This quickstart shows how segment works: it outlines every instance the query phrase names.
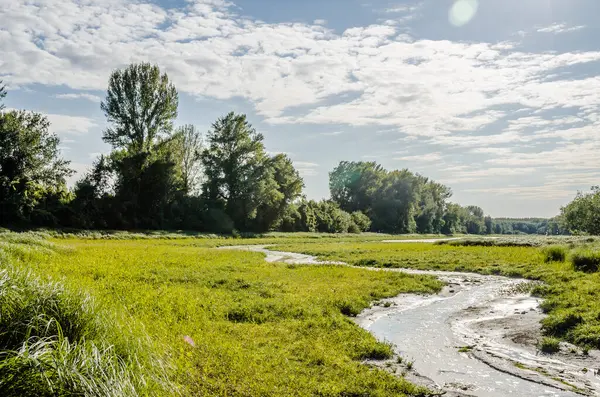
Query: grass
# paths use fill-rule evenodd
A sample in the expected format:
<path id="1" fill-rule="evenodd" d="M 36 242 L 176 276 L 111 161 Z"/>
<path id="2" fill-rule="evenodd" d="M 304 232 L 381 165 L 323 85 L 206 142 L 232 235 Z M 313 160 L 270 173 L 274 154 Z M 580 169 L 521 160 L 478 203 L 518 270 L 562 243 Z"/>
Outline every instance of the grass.
<path id="1" fill-rule="evenodd" d="M 28 236 L 41 243 L 39 248 L 16 241 L 15 235 L 2 235 L 0 240 L 11 247 L 2 247 L 17 269 L 27 268 L 34 273 L 62 283 L 66 290 L 86 290 L 97 302 L 90 321 L 108 313 L 110 317 L 125 317 L 118 327 L 131 330 L 134 336 L 150 336 L 152 346 L 160 349 L 159 359 L 165 362 L 169 380 L 181 395 L 192 396 L 368 396 L 427 395 L 427 391 L 391 374 L 360 364 L 364 359 L 387 359 L 393 356 L 392 346 L 377 341 L 347 317 L 355 315 L 375 301 L 405 292 L 431 293 L 440 290 L 441 284 L 434 278 L 364 270 L 339 266 L 306 266 L 264 263 L 262 254 L 212 249 L 216 245 L 239 243 L 237 239 L 97 239 L 63 238 L 54 240 L 55 246 L 43 247 L 51 242 Z M 106 343 L 89 353 L 109 351 L 130 351 L 129 346 L 107 336 L 99 339 Z M 276 241 L 296 241 L 285 237 L 272 237 Z M 150 389 L 145 395 L 167 395 Z M 72 361 L 61 358 L 66 366 Z M 257 243 L 259 239 L 240 241 Z"/>
<path id="2" fill-rule="evenodd" d="M 572 253 L 570 259 L 575 269 L 576 270 L 589 273 L 594 273 L 600 271 L 600 250 L 597 248 L 579 248 Z"/>
<path id="3" fill-rule="evenodd" d="M 568 253 L 568 249 L 566 247 L 557 245 L 552 245 L 542 249 L 542 253 L 544 256 L 544 260 L 546 263 L 555 262 L 564 262 L 566 259 Z"/>
<path id="4" fill-rule="evenodd" d="M 533 293 L 544 298 L 542 309 L 549 315 L 543 322 L 543 328 L 546 335 L 566 340 L 578 345 L 600 348 L 600 272 L 588 273 L 576 271 L 572 263 L 556 261 L 547 262 L 547 255 L 540 238 L 535 238 L 536 244 L 520 244 L 483 246 L 479 245 L 407 243 L 399 244 L 389 244 L 378 242 L 352 243 L 332 243 L 320 242 L 312 244 L 292 244 L 278 245 L 275 249 L 315 255 L 324 260 L 341 261 L 358 266 L 427 269 L 473 272 L 526 278 L 545 282 L 533 289 Z M 587 246 L 584 252 L 594 252 L 588 237 L 558 239 L 568 246 Z M 556 245 L 556 237 L 547 239 Z M 582 248 L 575 248 L 576 253 Z"/>
<path id="5" fill-rule="evenodd" d="M 552 337 L 545 337 L 539 342 L 538 347 L 543 353 L 552 354 L 556 353 L 560 351 L 560 340 L 557 339 Z"/>
<path id="6" fill-rule="evenodd" d="M 0 341 L 0 395 L 8 397 L 17 396 L 137 396 L 152 393 L 156 395 L 163 394 L 172 387 L 166 376 L 166 368 L 161 361 L 154 356 L 151 344 L 139 333 L 134 337 L 119 323 L 119 319 L 107 312 L 102 312 L 89 296 L 66 288 L 60 283 L 45 281 L 35 276 L 30 272 L 7 264 L 26 253 L 47 255 L 52 253 L 53 247 L 49 242 L 12 236 L 0 244 Z"/>

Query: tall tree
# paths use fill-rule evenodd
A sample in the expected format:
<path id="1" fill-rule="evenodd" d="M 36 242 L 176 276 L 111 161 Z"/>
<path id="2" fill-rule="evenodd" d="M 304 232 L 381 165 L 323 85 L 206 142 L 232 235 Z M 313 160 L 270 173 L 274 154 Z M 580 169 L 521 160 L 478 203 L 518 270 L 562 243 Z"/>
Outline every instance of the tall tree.
<path id="1" fill-rule="evenodd" d="M 329 185 L 332 200 L 339 204 L 341 209 L 350 212 L 361 211 L 369 215 L 379 190 L 382 186 L 383 179 L 387 172 L 378 164 L 374 162 L 354 162 L 342 161 L 329 175 Z"/>
<path id="2" fill-rule="evenodd" d="M 55 195 L 66 190 L 66 178 L 72 174 L 69 163 L 60 157 L 59 140 L 58 136 L 49 132 L 49 123 L 46 117 L 37 113 L 21 111 L 0 112 L 0 219 L 5 223 L 24 221 L 28 221 L 33 210 L 47 195 Z"/>
<path id="3" fill-rule="evenodd" d="M 173 122 L 177 115 L 178 97 L 177 91 L 165 73 L 161 73 L 159 67 L 144 63 L 131 65 L 124 69 L 114 71 L 110 78 L 106 99 L 100 104 L 111 126 L 104 132 L 103 139 L 112 145 L 114 149 L 110 156 L 110 163 L 116 174 L 115 192 L 127 227 L 166 227 L 165 220 L 168 205 L 174 201 L 180 177 L 177 173 L 176 161 L 173 151 Z"/>
<path id="4" fill-rule="evenodd" d="M 185 125 L 177 128 L 174 138 L 176 154 L 181 170 L 181 174 L 183 189 L 186 194 L 197 194 L 200 189 L 202 171 L 201 156 L 203 147 L 202 134 L 194 125 Z"/>
<path id="5" fill-rule="evenodd" d="M 105 131 L 103 139 L 117 149 L 127 149 L 130 154 L 135 154 L 152 151 L 154 145 L 170 137 L 173 126 L 173 122 L 177 115 L 178 101 L 178 94 L 176 88 L 170 81 L 166 73 L 161 74 L 160 69 L 156 66 L 145 63 L 131 65 L 125 69 L 114 71 L 110 77 L 106 100 L 101 103 L 101 107 L 112 126 Z"/>
<path id="6" fill-rule="evenodd" d="M 257 230 L 262 231 L 274 230 L 280 226 L 286 211 L 293 201 L 300 197 L 304 184 L 302 179 L 289 157 L 283 154 L 278 154 L 267 160 L 267 173 L 265 173 L 264 188 L 264 195 L 265 199 L 258 209 L 257 222 Z"/>
<path id="7" fill-rule="evenodd" d="M 567 205 L 561 208 L 561 217 L 566 226 L 571 232 L 578 233 L 586 233 L 594 235 L 600 235 L 600 186 L 595 186 L 587 193 L 579 192 L 574 200 Z"/>
<path id="8" fill-rule="evenodd" d="M 1 79 L 0 82 L 0 110 L 3 110 L 5 107 L 2 101 L 6 96 L 7 94 L 5 85 L 3 85 L 3 81 Z"/>
<path id="9" fill-rule="evenodd" d="M 264 175 L 268 172 L 268 158 L 263 143 L 263 136 L 256 131 L 247 120 L 245 115 L 236 114 L 232 112 L 215 122 L 207 135 L 207 146 L 201 155 L 206 179 L 203 185 L 203 196 L 214 205 L 221 203 L 226 213 L 233 221 L 237 228 L 245 229 L 256 216 L 257 209 L 265 200 L 265 190 L 271 191 L 273 184 L 265 184 L 270 179 L 264 179 Z"/>
<path id="10" fill-rule="evenodd" d="M 387 173 L 383 181 L 383 187 L 376 197 L 372 218 L 373 222 L 372 228 L 376 231 L 384 231 L 394 233 L 414 233 L 416 229 L 415 215 L 417 209 L 419 180 L 414 174 L 405 169 L 401 171 L 397 170 Z"/>

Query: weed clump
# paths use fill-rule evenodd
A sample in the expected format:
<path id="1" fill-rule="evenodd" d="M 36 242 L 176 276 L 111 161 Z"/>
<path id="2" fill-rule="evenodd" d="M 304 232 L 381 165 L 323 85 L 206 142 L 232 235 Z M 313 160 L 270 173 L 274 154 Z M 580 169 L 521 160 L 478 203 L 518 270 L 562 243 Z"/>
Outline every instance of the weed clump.
<path id="1" fill-rule="evenodd" d="M 538 347 L 543 353 L 551 354 L 556 353 L 560 351 L 560 342 L 558 339 L 550 337 L 545 337 L 539 342 Z"/>
<path id="2" fill-rule="evenodd" d="M 544 258 L 544 262 L 548 263 L 553 262 L 565 262 L 567 255 L 567 248 L 563 246 L 553 245 L 555 246 L 549 246 L 542 249 L 542 253 Z"/>
<path id="3" fill-rule="evenodd" d="M 600 250 L 594 249 L 585 248 L 581 248 L 573 252 L 570 259 L 575 269 L 575 270 L 584 272 L 589 273 L 594 273 L 600 271 Z"/>

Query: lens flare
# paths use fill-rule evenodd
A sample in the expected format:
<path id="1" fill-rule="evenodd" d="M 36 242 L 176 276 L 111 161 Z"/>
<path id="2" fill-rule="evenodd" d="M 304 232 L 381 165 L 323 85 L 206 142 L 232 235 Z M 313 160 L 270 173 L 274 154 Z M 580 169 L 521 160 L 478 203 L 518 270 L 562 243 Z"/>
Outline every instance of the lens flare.
<path id="1" fill-rule="evenodd" d="M 449 14 L 449 20 L 451 24 L 458 27 L 466 25 L 475 15 L 478 9 L 478 0 L 457 0 L 450 9 Z"/>

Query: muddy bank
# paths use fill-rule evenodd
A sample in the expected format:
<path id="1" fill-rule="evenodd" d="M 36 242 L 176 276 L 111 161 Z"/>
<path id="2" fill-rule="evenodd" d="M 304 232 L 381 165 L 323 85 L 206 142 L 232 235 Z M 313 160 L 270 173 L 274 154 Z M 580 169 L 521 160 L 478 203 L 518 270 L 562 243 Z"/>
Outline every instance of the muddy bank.
<path id="1" fill-rule="evenodd" d="M 405 294 L 379 302 L 359 315 L 354 321 L 380 339 L 393 343 L 398 357 L 388 361 L 365 363 L 376 365 L 447 396 L 503 397 L 508 395 L 532 397 L 539 396 L 574 396 L 579 395 L 600 396 L 600 353 L 593 350 L 587 355 L 573 346 L 562 344 L 560 353 L 553 355 L 540 354 L 536 346 L 541 337 L 540 321 L 544 316 L 539 309 L 539 300 L 527 294 L 529 281 L 468 273 L 371 268 L 377 271 L 399 271 L 408 273 L 434 275 L 447 284 L 439 295 Z M 280 262 L 294 264 L 341 264 L 334 262 L 323 262 L 310 255 L 268 250 L 268 246 L 241 246 L 221 248 L 263 252 L 268 262 Z"/>

